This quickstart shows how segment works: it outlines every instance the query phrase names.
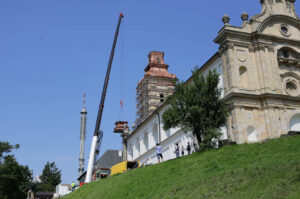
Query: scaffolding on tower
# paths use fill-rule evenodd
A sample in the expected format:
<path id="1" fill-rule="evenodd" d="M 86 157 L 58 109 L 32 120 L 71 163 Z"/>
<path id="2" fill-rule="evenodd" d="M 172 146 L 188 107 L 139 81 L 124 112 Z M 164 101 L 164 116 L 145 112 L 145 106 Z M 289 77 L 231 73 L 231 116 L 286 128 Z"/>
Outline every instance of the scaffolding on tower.
<path id="1" fill-rule="evenodd" d="M 165 99 L 169 96 L 173 94 L 175 88 L 174 83 L 177 78 L 174 74 L 170 74 L 167 70 L 168 66 L 164 61 L 164 53 L 162 52 L 153 51 L 148 54 L 149 62 L 145 70 L 145 74 L 142 80 L 138 84 L 136 91 L 136 107 L 137 111 L 136 114 L 137 118 L 135 122 L 136 126 L 137 126 L 141 123 L 152 113 L 161 105 L 165 102 Z"/>

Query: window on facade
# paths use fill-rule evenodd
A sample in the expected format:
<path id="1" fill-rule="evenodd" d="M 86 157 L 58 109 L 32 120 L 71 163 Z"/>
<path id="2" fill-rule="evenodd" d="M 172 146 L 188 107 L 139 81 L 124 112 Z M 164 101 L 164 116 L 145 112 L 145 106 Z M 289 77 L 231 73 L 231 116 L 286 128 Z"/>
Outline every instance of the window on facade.
<path id="1" fill-rule="evenodd" d="M 286 35 L 288 32 L 288 28 L 285 26 L 281 26 L 281 32 Z"/>
<path id="2" fill-rule="evenodd" d="M 145 132 L 143 140 L 145 148 L 146 152 L 147 151 L 149 147 L 148 140 L 148 132 Z"/>
<path id="3" fill-rule="evenodd" d="M 129 146 L 129 155 L 130 159 L 133 159 L 133 148 L 131 143 Z"/>
<path id="4" fill-rule="evenodd" d="M 289 58 L 289 52 L 287 50 L 283 50 L 282 53 L 283 57 L 285 58 Z"/>
<path id="5" fill-rule="evenodd" d="M 296 90 L 297 89 L 296 85 L 292 82 L 288 82 L 286 85 L 287 90 L 292 91 Z"/>
<path id="6" fill-rule="evenodd" d="M 152 133 L 154 141 L 154 145 L 155 145 L 159 142 L 158 137 L 159 136 L 158 133 L 158 125 L 156 124 L 153 126 Z"/>
<path id="7" fill-rule="evenodd" d="M 290 126 L 289 124 L 290 128 L 290 132 L 300 132 L 300 114 L 297 114 L 293 116 L 290 121 Z"/>
<path id="8" fill-rule="evenodd" d="M 165 131 L 166 137 L 167 139 L 171 134 L 171 130 L 169 129 Z"/>
<path id="9" fill-rule="evenodd" d="M 136 148 L 137 156 L 141 155 L 140 154 L 140 142 L 138 138 L 136 141 Z"/>
<path id="10" fill-rule="evenodd" d="M 277 55 L 278 58 L 284 58 L 295 59 L 299 59 L 300 55 L 299 57 L 300 54 L 292 48 L 288 47 L 283 47 L 279 49 Z"/>
<path id="11" fill-rule="evenodd" d="M 290 95 L 294 96 L 298 96 L 299 95 L 297 85 L 292 81 L 288 81 L 286 84 L 286 88 L 285 88 L 287 93 Z"/>
<path id="12" fill-rule="evenodd" d="M 239 68 L 240 81 L 241 87 L 246 88 L 248 88 L 249 87 L 248 82 L 249 82 L 248 77 L 248 72 L 246 67 L 242 66 Z"/>
<path id="13" fill-rule="evenodd" d="M 164 94 L 160 94 L 160 102 L 164 102 Z"/>

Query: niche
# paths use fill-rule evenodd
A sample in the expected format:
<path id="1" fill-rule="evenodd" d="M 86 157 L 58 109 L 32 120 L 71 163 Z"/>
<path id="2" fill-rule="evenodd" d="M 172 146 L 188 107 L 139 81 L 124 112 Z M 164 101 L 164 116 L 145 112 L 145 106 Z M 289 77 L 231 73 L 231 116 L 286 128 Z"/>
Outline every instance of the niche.
<path id="1" fill-rule="evenodd" d="M 239 69 L 240 83 L 241 87 L 244 88 L 248 88 L 249 86 L 249 81 L 247 68 L 243 66 L 242 65 Z"/>

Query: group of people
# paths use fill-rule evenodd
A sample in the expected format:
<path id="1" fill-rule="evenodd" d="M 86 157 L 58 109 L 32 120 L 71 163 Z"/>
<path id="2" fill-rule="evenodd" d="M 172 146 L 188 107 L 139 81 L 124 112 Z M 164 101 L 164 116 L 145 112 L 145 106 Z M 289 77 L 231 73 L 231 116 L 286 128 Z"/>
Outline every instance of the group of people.
<path id="1" fill-rule="evenodd" d="M 182 146 L 181 149 L 178 143 L 176 143 L 175 148 L 176 159 L 177 158 L 181 157 L 180 156 L 180 152 L 182 157 L 183 156 L 185 155 L 185 149 L 186 151 L 187 149 L 187 154 L 190 155 L 191 151 L 191 147 L 189 141 L 186 148 L 186 149 Z"/>
<path id="2" fill-rule="evenodd" d="M 183 145 L 180 149 L 178 142 L 177 144 L 176 142 L 175 149 L 174 153 L 176 154 L 176 158 L 179 158 L 180 156 L 180 152 L 182 157 L 183 156 L 185 155 L 185 150 L 186 150 L 188 155 L 192 154 L 191 153 L 191 146 L 189 141 L 186 148 L 183 147 Z M 158 163 L 162 162 L 163 160 L 162 150 L 162 146 L 158 143 L 157 142 L 155 149 L 156 147 L 156 154 L 158 161 Z M 148 159 L 147 161 L 149 161 Z"/>

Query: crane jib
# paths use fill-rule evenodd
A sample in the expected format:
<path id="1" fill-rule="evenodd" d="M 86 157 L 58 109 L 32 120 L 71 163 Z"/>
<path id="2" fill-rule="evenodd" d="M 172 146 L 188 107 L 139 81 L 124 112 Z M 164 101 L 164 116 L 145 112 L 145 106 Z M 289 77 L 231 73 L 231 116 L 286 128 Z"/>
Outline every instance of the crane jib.
<path id="1" fill-rule="evenodd" d="M 100 127 L 102 116 L 104 105 L 106 94 L 107 89 L 109 80 L 109 77 L 111 69 L 114 56 L 114 53 L 118 37 L 119 30 L 122 18 L 124 17 L 122 13 L 119 16 L 119 18 L 117 28 L 115 34 L 112 48 L 108 65 L 105 79 L 103 87 L 101 99 L 98 112 L 96 124 L 94 132 L 94 135 L 98 134 Z"/>
<path id="2" fill-rule="evenodd" d="M 112 65 L 114 54 L 115 49 L 117 41 L 118 35 L 119 30 L 122 18 L 124 17 L 122 13 L 120 13 L 118 21 L 117 29 L 116 30 L 112 47 L 110 55 L 109 62 L 107 67 L 106 76 L 104 82 L 101 98 L 97 116 L 97 118 L 94 133 L 92 141 L 89 159 L 88 165 L 85 182 L 87 183 L 91 182 L 92 176 L 93 167 L 95 162 L 95 153 L 97 149 L 97 143 L 99 140 L 98 147 L 100 148 L 102 135 L 101 136 L 100 129 L 101 122 L 105 99 L 108 85 L 110 73 Z M 99 134 L 100 136 L 101 138 L 99 138 Z"/>

